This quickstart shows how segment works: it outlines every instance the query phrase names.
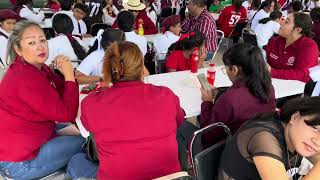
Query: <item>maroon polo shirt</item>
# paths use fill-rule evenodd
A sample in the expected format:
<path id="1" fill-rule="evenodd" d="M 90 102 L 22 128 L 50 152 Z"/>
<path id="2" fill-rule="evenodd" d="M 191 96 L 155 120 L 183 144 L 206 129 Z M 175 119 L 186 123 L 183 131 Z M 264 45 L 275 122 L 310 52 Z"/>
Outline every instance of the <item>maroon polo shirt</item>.
<path id="1" fill-rule="evenodd" d="M 233 84 L 230 88 L 219 97 L 218 101 L 214 103 L 207 101 L 202 103 L 201 108 L 201 117 L 199 123 L 201 128 L 216 122 L 222 122 L 229 127 L 232 133 L 235 133 L 236 131 L 243 123 L 252 118 L 259 113 L 271 112 L 275 110 L 275 94 L 273 85 L 270 90 L 268 99 L 266 103 L 261 102 L 259 99 L 252 94 L 244 81 L 238 81 Z M 220 138 L 225 136 L 223 131 L 216 130 L 206 135 L 204 140 L 204 144 L 209 144 L 213 141 L 222 139 Z"/>
<path id="2" fill-rule="evenodd" d="M 65 81 L 53 72 L 45 63 L 40 70 L 34 66 L 18 58 L 11 64 L 7 72 L 0 83 L 0 131 L 3 135 L 2 142 L 3 146 L 0 146 L 0 161 L 20 162 L 32 159 L 37 156 L 40 148 L 51 139 L 55 137 L 55 128 L 56 122 L 71 122 L 75 120 L 77 114 L 79 102 L 79 91 L 78 86 L 75 82 L 69 81 Z"/>
<path id="3" fill-rule="evenodd" d="M 308 37 L 303 36 L 286 48 L 285 47 L 286 39 L 280 36 L 270 40 L 270 41 L 266 48 L 267 61 L 269 65 L 270 65 L 272 69 L 271 73 L 273 78 L 285 79 L 292 80 L 298 80 L 303 82 L 307 82 L 310 78 L 308 69 L 317 65 L 318 63 L 318 49 L 317 45 L 314 40 Z"/>
<path id="4" fill-rule="evenodd" d="M 184 119 L 184 113 L 180 106 L 178 97 L 168 88 L 156 86 L 138 81 L 132 81 L 130 82 L 121 82 L 115 83 L 112 87 L 99 92 L 88 95 L 82 102 L 81 107 L 81 120 L 85 128 L 89 131 L 93 133 L 97 144 L 97 148 L 100 163 L 98 171 L 98 179 L 127 180 L 131 180 L 152 179 L 180 171 L 180 167 L 178 159 L 178 148 L 176 138 L 176 131 Z"/>

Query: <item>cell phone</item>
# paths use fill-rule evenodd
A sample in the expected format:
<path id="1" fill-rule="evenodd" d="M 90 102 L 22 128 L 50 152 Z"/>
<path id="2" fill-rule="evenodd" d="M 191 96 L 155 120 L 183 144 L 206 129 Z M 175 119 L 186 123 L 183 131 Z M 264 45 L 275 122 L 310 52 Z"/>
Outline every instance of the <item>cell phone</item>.
<path id="1" fill-rule="evenodd" d="M 197 76 L 200 82 L 200 83 L 202 86 L 204 90 L 211 90 L 211 87 L 204 73 L 200 73 L 202 74 L 198 74 Z"/>

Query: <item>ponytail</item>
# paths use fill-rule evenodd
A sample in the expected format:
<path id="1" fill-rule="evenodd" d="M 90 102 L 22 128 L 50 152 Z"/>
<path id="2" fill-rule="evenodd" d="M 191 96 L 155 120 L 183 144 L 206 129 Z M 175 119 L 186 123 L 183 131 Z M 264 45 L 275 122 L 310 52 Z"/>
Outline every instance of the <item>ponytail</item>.
<path id="1" fill-rule="evenodd" d="M 247 78 L 247 85 L 250 91 L 254 96 L 259 98 L 263 103 L 267 103 L 268 97 L 269 97 L 270 87 L 272 86 L 271 82 L 271 78 L 270 74 L 267 69 L 263 57 L 262 53 L 259 47 L 255 46 L 252 46 L 250 52 L 249 51 L 250 60 L 247 67 L 242 69 L 248 69 L 247 72 L 251 72 L 251 73 Z"/>
<path id="2" fill-rule="evenodd" d="M 132 81 L 141 80 L 143 67 L 143 56 L 138 46 L 131 42 L 124 41 L 120 42 L 113 43 L 108 47 L 105 53 L 103 68 L 104 80 L 108 83 L 112 83 L 124 81 Z"/>
<path id="3" fill-rule="evenodd" d="M 259 21 L 260 24 L 265 24 L 273 19 L 269 18 L 271 17 L 266 17 L 268 18 L 264 18 L 260 20 Z"/>
<path id="4" fill-rule="evenodd" d="M 258 47 L 243 43 L 241 43 L 233 46 L 226 51 L 223 55 L 223 61 L 226 66 L 231 66 L 233 65 L 241 67 L 243 76 L 243 80 L 245 80 L 248 88 L 252 95 L 258 98 L 261 102 L 266 103 L 268 99 L 270 90 L 272 86 L 271 81 L 271 77 L 266 67 L 261 50 Z"/>

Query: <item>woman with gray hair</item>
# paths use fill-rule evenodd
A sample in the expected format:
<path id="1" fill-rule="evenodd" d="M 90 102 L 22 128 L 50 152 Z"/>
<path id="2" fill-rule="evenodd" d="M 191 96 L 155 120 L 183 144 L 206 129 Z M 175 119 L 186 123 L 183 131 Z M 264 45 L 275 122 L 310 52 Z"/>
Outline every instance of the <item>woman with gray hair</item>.
<path id="1" fill-rule="evenodd" d="M 66 165 L 74 154 L 81 152 L 81 146 L 84 140 L 81 136 L 57 136 L 55 128 L 57 122 L 73 122 L 77 114 L 79 99 L 78 87 L 76 83 L 72 65 L 67 57 L 63 56 L 57 56 L 53 62 L 54 67 L 64 76 L 64 80 L 52 71 L 48 66 L 44 64 L 48 56 L 48 47 L 46 39 L 42 29 L 37 23 L 23 21 L 16 24 L 10 37 L 8 44 L 8 50 L 10 65 L 0 84 L 0 115 L 1 119 L 0 128 L 0 132 L 4 134 L 4 138 L 0 147 L 0 174 L 13 179 L 33 179 L 46 176 L 58 170 Z"/>

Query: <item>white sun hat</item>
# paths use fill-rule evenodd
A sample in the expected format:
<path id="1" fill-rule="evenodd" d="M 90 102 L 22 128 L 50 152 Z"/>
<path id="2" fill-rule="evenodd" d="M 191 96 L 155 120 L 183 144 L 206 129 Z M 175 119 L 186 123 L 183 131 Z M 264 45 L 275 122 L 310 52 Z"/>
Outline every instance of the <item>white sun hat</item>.
<path id="1" fill-rule="evenodd" d="M 130 10 L 134 10 L 138 11 L 142 10 L 146 8 L 145 4 L 141 3 L 140 0 L 126 0 L 128 1 L 124 1 L 122 5 L 125 9 Z"/>

